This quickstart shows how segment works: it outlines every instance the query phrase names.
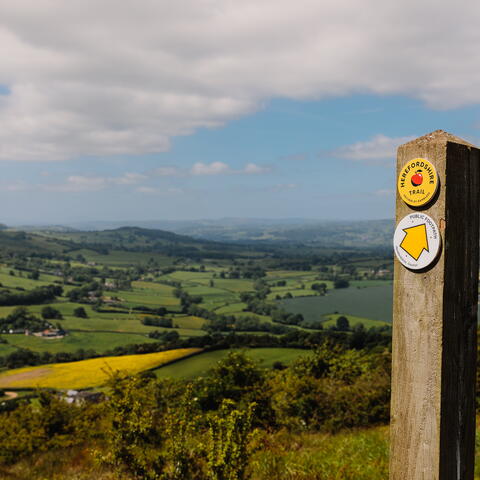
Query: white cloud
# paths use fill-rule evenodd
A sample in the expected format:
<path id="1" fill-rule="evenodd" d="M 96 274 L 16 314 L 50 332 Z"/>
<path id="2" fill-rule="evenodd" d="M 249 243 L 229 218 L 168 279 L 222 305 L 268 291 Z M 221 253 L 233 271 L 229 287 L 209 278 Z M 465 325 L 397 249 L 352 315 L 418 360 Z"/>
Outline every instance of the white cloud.
<path id="1" fill-rule="evenodd" d="M 119 185 L 121 186 L 137 184 L 145 180 L 148 176 L 141 174 L 128 172 L 118 177 L 107 177 L 93 176 L 73 175 L 68 177 L 64 183 L 56 184 L 46 184 L 40 185 L 41 190 L 60 192 L 79 192 L 98 191 L 103 190 L 113 185 Z"/>
<path id="2" fill-rule="evenodd" d="M 180 0 L 176 2 L 93 0 L 74 1 L 52 0 L 3 0 L 0 4 L 0 84 L 8 87 L 10 94 L 0 96 L 0 160 L 56 161 L 83 155 L 143 154 L 168 150 L 171 136 L 186 135 L 202 127 L 217 127 L 233 119 L 257 110 L 270 98 L 317 99 L 360 92 L 381 95 L 402 94 L 421 99 L 433 108 L 448 108 L 480 102 L 480 28 L 480 3 L 464 0 L 456 2 L 454 10 L 449 2 L 406 0 L 402 2 L 334 0 L 276 0 L 229 2 L 222 0 Z"/>
<path id="3" fill-rule="evenodd" d="M 232 172 L 230 168 L 227 164 L 218 161 L 207 164 L 200 162 L 195 163 L 190 170 L 190 174 L 195 176 L 204 175 L 210 175 L 227 174 Z"/>
<path id="4" fill-rule="evenodd" d="M 100 177 L 90 176 L 92 177 L 75 175 L 67 178 L 65 183 L 61 184 L 46 184 L 41 186 L 42 190 L 57 192 L 81 192 L 90 191 L 90 192 L 103 190 L 107 185 L 107 179 Z"/>
<path id="5" fill-rule="evenodd" d="M 416 137 L 410 136 L 393 138 L 380 134 L 372 138 L 371 140 L 358 142 L 350 145 L 341 147 L 332 152 L 333 155 L 337 157 L 358 161 L 370 161 L 392 159 L 396 157 L 396 151 L 399 146 L 411 140 Z"/>
<path id="6" fill-rule="evenodd" d="M 132 173 L 128 172 L 130 173 L 125 173 L 123 176 L 110 179 L 113 183 L 120 185 L 130 185 L 139 183 L 143 181 L 147 178 L 147 176 L 142 174 L 136 173 Z"/>
<path id="7" fill-rule="evenodd" d="M 249 163 L 245 166 L 244 170 L 239 172 L 239 173 L 250 174 L 260 174 L 267 173 L 271 171 L 271 168 L 269 167 L 260 166 L 253 163 Z"/>
<path id="8" fill-rule="evenodd" d="M 247 163 L 243 169 L 237 170 L 233 169 L 228 165 L 226 163 L 217 161 L 207 164 L 200 162 L 195 163 L 190 170 L 189 174 L 194 176 L 217 175 L 241 175 L 243 174 L 248 175 L 269 173 L 272 169 L 267 166 L 260 166 L 254 163 Z"/>
<path id="9" fill-rule="evenodd" d="M 23 182 L 17 182 L 0 184 L 0 191 L 13 191 L 36 190 L 71 193 L 72 192 L 90 192 L 99 191 L 114 187 L 118 188 L 137 185 L 143 182 L 153 175 L 162 177 L 175 176 L 206 176 L 226 174 L 226 175 L 245 174 L 262 174 L 271 171 L 270 167 L 259 166 L 253 163 L 248 163 L 242 170 L 235 170 L 225 163 L 221 162 L 214 162 L 207 164 L 200 162 L 196 162 L 188 171 L 175 168 L 176 167 L 161 167 L 145 174 L 133 172 L 127 172 L 122 175 L 113 177 L 74 175 L 69 176 L 61 183 L 27 184 Z M 140 185 L 134 190 L 140 193 L 149 194 L 174 194 L 183 193 L 182 189 L 176 187 L 160 188 Z"/>

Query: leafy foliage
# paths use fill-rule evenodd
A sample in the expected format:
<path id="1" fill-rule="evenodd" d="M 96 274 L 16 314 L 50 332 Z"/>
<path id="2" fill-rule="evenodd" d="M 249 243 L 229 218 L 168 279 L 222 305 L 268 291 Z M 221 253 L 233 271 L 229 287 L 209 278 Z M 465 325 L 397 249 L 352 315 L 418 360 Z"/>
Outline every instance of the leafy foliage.
<path id="1" fill-rule="evenodd" d="M 39 287 L 23 293 L 13 293 L 4 291 L 0 292 L 0 306 L 29 305 L 38 304 L 54 300 L 56 296 L 61 295 L 63 290 L 61 286 L 55 285 L 50 285 L 48 286 Z"/>
<path id="2" fill-rule="evenodd" d="M 123 377 L 117 374 L 111 378 L 109 399 L 107 410 L 111 422 L 107 439 L 108 453 L 100 457 L 102 461 L 111 465 L 120 473 L 124 472 L 138 479 L 157 479 L 163 470 L 164 460 L 160 453 L 162 439 L 156 427 L 156 412 L 158 408 L 154 384 L 140 377 Z"/>
<path id="3" fill-rule="evenodd" d="M 252 423 L 255 404 L 250 404 L 244 411 L 235 409 L 234 402 L 224 399 L 217 415 L 211 418 L 209 422 L 208 449 L 208 465 L 209 477 L 213 480 L 242 480 L 247 478 L 246 473 L 250 455 L 253 451 L 249 448 L 249 444 L 252 437 Z"/>

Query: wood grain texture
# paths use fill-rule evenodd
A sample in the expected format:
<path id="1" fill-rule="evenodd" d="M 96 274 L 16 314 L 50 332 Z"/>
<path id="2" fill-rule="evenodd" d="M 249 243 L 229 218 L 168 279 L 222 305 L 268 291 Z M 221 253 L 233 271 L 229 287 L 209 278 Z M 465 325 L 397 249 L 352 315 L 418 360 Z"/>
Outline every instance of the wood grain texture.
<path id="1" fill-rule="evenodd" d="M 395 258 L 393 323 L 390 480 L 473 480 L 475 429 L 475 388 L 479 245 L 480 173 L 480 150 L 458 138 L 441 131 L 437 131 L 399 147 L 397 161 L 397 175 L 404 164 L 415 158 L 426 158 L 435 165 L 440 181 L 439 196 L 425 208 L 413 210 L 401 200 L 397 191 L 396 208 L 396 222 L 415 210 L 425 212 L 434 219 L 441 231 L 443 246 L 436 263 L 423 271 L 412 272 L 404 267 Z"/>

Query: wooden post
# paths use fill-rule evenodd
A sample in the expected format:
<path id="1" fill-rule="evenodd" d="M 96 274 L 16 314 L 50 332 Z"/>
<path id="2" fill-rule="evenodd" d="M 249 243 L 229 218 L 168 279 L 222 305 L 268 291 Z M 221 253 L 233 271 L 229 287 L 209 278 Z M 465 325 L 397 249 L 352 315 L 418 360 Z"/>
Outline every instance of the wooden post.
<path id="1" fill-rule="evenodd" d="M 460 139 L 443 131 L 436 131 L 398 147 L 397 177 L 404 163 L 419 158 L 428 159 L 436 168 L 440 184 L 437 195 L 431 203 L 418 209 L 411 209 L 396 193 L 396 224 L 408 214 L 420 211 L 430 216 L 437 224 L 441 233 L 443 246 L 436 262 L 424 270 L 410 271 L 395 258 L 393 323 L 390 480 L 474 480 L 476 344 L 479 264 L 480 160 L 480 150 Z"/>

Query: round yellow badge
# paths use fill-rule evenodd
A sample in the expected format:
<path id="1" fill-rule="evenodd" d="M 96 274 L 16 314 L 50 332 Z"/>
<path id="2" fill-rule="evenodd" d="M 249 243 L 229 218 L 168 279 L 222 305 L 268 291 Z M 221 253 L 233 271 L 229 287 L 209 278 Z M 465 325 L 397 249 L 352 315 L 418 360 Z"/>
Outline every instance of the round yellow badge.
<path id="1" fill-rule="evenodd" d="M 401 197 L 407 204 L 414 207 L 418 207 L 426 205 L 432 200 L 436 193 L 439 185 L 438 176 L 434 165 L 426 159 L 416 158 L 406 163 L 400 171 L 398 179 L 398 190 Z"/>

